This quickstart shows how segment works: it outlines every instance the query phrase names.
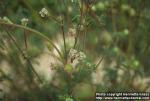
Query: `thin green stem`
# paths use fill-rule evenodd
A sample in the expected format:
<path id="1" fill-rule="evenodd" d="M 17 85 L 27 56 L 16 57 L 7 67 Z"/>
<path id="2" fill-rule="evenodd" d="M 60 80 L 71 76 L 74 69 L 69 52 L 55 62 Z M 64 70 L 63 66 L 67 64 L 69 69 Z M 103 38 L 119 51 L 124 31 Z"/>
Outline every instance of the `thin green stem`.
<path id="1" fill-rule="evenodd" d="M 96 63 L 96 68 L 99 66 L 104 58 L 104 56 L 102 56 L 99 60 L 97 64 Z"/>
<path id="2" fill-rule="evenodd" d="M 36 76 L 41 83 L 42 83 L 42 81 L 37 73 L 32 65 L 31 61 L 30 60 L 24 53 L 18 45 L 14 38 L 12 36 L 7 30 L 6 32 L 11 39 L 12 40 L 19 51 L 26 60 L 28 64 L 29 64 L 31 68 L 30 68 L 32 71 Z"/>
<path id="3" fill-rule="evenodd" d="M 27 52 L 27 46 L 28 48 L 27 41 L 27 34 L 25 30 L 23 30 L 24 35 L 24 39 L 25 49 Z"/>
<path id="4" fill-rule="evenodd" d="M 80 20 L 79 23 L 77 27 L 77 34 L 75 38 L 74 48 L 76 48 L 77 42 L 78 42 L 78 38 L 79 36 L 82 23 L 83 15 L 83 1 L 81 1 L 80 16 Z"/>
<path id="5" fill-rule="evenodd" d="M 57 23 L 60 24 L 59 18 L 58 20 L 56 17 L 55 17 L 51 15 L 48 15 L 48 19 L 52 19 L 53 20 Z"/>
<path id="6" fill-rule="evenodd" d="M 86 21 L 88 12 L 88 9 L 87 6 L 85 11 L 84 18 L 85 20 L 84 29 L 83 42 L 83 50 L 86 51 L 85 48 L 86 50 L 86 40 L 87 32 L 87 28 L 88 26 Z"/>
<path id="7" fill-rule="evenodd" d="M 0 19 L 0 25 L 8 26 L 9 28 L 9 26 L 17 28 L 23 29 L 27 31 L 31 32 L 35 34 L 48 41 L 56 50 L 61 58 L 63 58 L 61 52 L 60 51 L 50 39 L 42 33 L 36 30 L 32 29 L 28 27 L 26 27 L 21 25 L 8 23 L 4 22 L 5 21 Z"/>
<path id="8" fill-rule="evenodd" d="M 93 16 L 93 18 L 96 22 L 98 26 L 104 30 L 106 30 L 105 26 L 106 25 L 102 23 L 96 13 L 92 10 L 90 6 L 88 4 L 87 8 L 89 9 L 89 14 L 92 18 Z"/>
<path id="9" fill-rule="evenodd" d="M 64 48 L 64 50 L 65 62 L 67 61 L 67 55 L 66 42 L 64 29 L 64 21 L 62 20 L 61 28 L 63 36 Z"/>

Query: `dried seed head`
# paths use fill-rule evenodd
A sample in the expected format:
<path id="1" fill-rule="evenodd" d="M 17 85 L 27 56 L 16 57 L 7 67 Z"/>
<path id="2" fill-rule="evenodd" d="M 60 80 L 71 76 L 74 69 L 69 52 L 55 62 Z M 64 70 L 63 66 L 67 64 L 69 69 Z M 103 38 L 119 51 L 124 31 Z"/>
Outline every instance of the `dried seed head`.
<path id="1" fill-rule="evenodd" d="M 27 26 L 29 20 L 26 18 L 22 18 L 21 21 L 21 25 L 26 26 Z"/>
<path id="2" fill-rule="evenodd" d="M 43 18 L 48 16 L 49 14 L 48 10 L 46 8 L 42 8 L 40 12 L 38 13 L 42 16 L 40 17 L 44 17 Z"/>

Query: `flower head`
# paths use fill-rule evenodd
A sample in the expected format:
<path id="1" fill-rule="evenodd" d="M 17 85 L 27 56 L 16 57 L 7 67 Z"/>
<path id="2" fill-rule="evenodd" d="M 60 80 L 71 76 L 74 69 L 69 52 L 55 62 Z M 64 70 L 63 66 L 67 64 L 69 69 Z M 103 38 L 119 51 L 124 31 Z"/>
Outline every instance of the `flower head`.
<path id="1" fill-rule="evenodd" d="M 49 15 L 49 13 L 47 9 L 46 8 L 42 8 L 40 12 L 38 13 L 42 16 L 40 17 L 45 17 Z"/>
<path id="2" fill-rule="evenodd" d="M 3 19 L 5 22 L 12 24 L 13 23 L 8 17 L 4 16 Z"/>
<path id="3" fill-rule="evenodd" d="M 21 20 L 21 24 L 24 26 L 26 26 L 27 25 L 29 20 L 26 18 L 22 18 Z"/>
<path id="4" fill-rule="evenodd" d="M 77 50 L 71 48 L 69 52 L 69 57 L 71 57 L 75 56 L 78 52 Z"/>
<path id="5" fill-rule="evenodd" d="M 69 55 L 68 59 L 70 63 L 71 63 L 73 67 L 75 67 L 82 61 L 86 58 L 86 56 L 83 52 L 75 50 L 76 49 L 70 49 L 69 54 Z"/>

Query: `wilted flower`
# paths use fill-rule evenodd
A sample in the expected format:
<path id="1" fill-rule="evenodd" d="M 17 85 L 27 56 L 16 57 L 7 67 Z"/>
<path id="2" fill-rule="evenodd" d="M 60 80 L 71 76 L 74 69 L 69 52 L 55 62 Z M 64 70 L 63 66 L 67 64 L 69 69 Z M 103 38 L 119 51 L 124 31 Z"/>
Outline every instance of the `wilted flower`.
<path id="1" fill-rule="evenodd" d="M 29 20 L 26 18 L 22 18 L 21 21 L 21 25 L 26 26 L 27 25 Z"/>
<path id="2" fill-rule="evenodd" d="M 49 13 L 47 9 L 46 8 L 42 8 L 40 12 L 38 13 L 42 16 L 40 17 L 45 17 L 49 15 Z"/>

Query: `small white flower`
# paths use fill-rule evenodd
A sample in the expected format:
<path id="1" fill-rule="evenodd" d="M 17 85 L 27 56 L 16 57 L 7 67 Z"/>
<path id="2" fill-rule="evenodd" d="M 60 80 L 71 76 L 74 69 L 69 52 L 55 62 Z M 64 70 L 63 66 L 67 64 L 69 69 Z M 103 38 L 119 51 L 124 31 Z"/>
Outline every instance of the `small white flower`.
<path id="1" fill-rule="evenodd" d="M 8 17 L 4 16 L 3 19 L 4 21 L 8 23 L 13 24 L 13 23 Z"/>
<path id="2" fill-rule="evenodd" d="M 42 16 L 40 17 L 45 17 L 49 15 L 49 13 L 47 9 L 46 8 L 42 8 L 40 12 L 38 13 Z"/>
<path id="3" fill-rule="evenodd" d="M 22 18 L 21 21 L 21 25 L 26 26 L 27 25 L 29 20 L 26 18 Z"/>

